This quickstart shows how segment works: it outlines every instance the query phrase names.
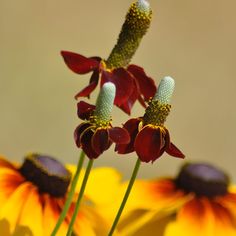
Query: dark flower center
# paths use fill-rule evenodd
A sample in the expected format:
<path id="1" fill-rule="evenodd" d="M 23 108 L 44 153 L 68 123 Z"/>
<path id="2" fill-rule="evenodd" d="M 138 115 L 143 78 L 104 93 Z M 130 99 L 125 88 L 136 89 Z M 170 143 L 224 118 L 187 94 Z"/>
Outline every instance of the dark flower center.
<path id="1" fill-rule="evenodd" d="M 31 154 L 25 158 L 25 160 L 19 171 L 20 171 L 23 176 L 29 181 L 35 184 L 38 188 L 41 193 L 48 193 L 52 196 L 57 197 L 62 197 L 66 194 L 71 178 L 71 174 L 60 162 L 55 159 L 51 157 L 37 154 Z"/>
<path id="2" fill-rule="evenodd" d="M 229 183 L 229 177 L 222 171 L 215 167 L 211 165 L 202 163 L 197 163 L 199 164 L 187 164 L 183 166 L 179 174 L 176 179 L 176 183 L 177 187 L 182 189 L 187 192 L 192 192 L 199 196 L 214 197 L 223 195 L 227 194 L 227 191 Z"/>

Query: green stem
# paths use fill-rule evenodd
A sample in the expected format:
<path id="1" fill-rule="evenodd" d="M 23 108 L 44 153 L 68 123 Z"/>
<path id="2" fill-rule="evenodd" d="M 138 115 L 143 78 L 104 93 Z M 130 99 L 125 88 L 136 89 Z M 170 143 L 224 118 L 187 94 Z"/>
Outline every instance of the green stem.
<path id="1" fill-rule="evenodd" d="M 71 236 L 73 230 L 73 226 L 75 222 L 79 209 L 82 198 L 83 197 L 86 186 L 90 172 L 91 171 L 94 159 L 90 159 L 87 166 L 83 181 L 81 187 L 78 197 L 75 207 L 74 214 L 73 212 L 72 218 L 70 222 L 68 230 L 66 235 L 69 236 Z"/>
<path id="2" fill-rule="evenodd" d="M 70 190 L 68 193 L 66 201 L 63 209 L 58 220 L 56 225 L 51 234 L 51 236 L 56 236 L 59 229 L 61 225 L 64 220 L 69 209 L 74 195 L 75 190 L 78 180 L 80 173 L 84 162 L 85 156 L 85 154 L 82 150 L 80 156 L 80 157 L 78 162 L 76 171 L 73 179 L 71 185 Z"/>
<path id="3" fill-rule="evenodd" d="M 129 196 L 130 193 L 136 178 L 141 162 L 138 158 L 135 165 L 133 172 L 131 177 L 123 199 L 121 204 L 114 221 L 109 233 L 108 236 L 112 236 L 117 225 L 122 213 Z"/>

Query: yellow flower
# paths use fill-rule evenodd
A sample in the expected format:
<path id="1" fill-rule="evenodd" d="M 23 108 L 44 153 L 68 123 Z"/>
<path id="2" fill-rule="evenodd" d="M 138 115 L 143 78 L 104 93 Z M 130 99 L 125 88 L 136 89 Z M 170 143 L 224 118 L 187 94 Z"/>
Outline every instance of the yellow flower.
<path id="1" fill-rule="evenodd" d="M 187 164 L 183 166 L 179 174 L 176 178 L 166 178 L 151 180 L 138 180 L 135 185 L 127 206 L 127 211 L 119 225 L 118 229 L 122 236 L 147 236 L 151 235 L 164 236 L 225 236 L 236 236 L 236 195 L 235 188 L 231 186 L 227 175 L 216 167 L 205 163 L 199 163 L 197 164 Z"/>
<path id="2" fill-rule="evenodd" d="M 0 157 L 0 216 L 0 235 L 5 236 L 49 236 L 55 225 L 65 202 L 67 190 L 71 177 L 71 173 L 58 161 L 48 156 L 44 156 L 36 154 L 33 154 L 26 157 L 24 163 L 20 166 L 11 163 L 2 157 Z M 74 228 L 74 235 L 84 235 L 89 236 L 104 235 L 107 230 L 106 223 L 100 215 L 88 204 L 84 200 L 79 213 Z M 74 201 L 65 219 L 58 232 L 57 236 L 65 236 L 67 231 L 68 224 L 72 215 L 74 206 Z"/>

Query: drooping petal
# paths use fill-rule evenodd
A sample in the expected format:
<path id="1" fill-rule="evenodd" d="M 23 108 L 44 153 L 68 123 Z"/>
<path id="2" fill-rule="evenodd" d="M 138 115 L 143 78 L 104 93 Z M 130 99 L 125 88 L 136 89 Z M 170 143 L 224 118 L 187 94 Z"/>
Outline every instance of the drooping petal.
<path id="1" fill-rule="evenodd" d="M 195 198 L 187 203 L 180 210 L 177 215 L 177 220 L 169 224 L 166 230 L 165 236 L 176 236 L 183 235 L 183 232 L 191 232 L 191 236 L 198 236 L 200 231 L 201 236 L 221 236 L 223 235 L 232 236 L 236 234 L 236 228 L 233 220 L 230 213 L 224 208 L 210 199 L 204 198 Z"/>
<path id="2" fill-rule="evenodd" d="M 134 85 L 133 78 L 126 70 L 122 68 L 120 68 L 112 70 L 112 72 L 104 71 L 102 72 L 101 85 L 101 87 L 104 83 L 109 82 L 111 82 L 115 84 L 116 88 L 116 95 L 115 99 L 114 104 L 119 106 L 120 105 L 126 102 L 132 93 L 134 88 Z"/>
<path id="3" fill-rule="evenodd" d="M 120 144 L 128 144 L 130 142 L 130 138 L 129 134 L 127 130 L 119 127 L 113 127 L 108 130 L 109 134 L 109 138 L 115 143 Z"/>
<path id="4" fill-rule="evenodd" d="M 168 149 L 167 147 L 165 151 L 169 154 L 169 155 L 180 158 L 184 158 L 186 156 L 172 143 L 171 142 Z"/>
<path id="5" fill-rule="evenodd" d="M 82 119 L 83 120 L 88 120 L 94 110 L 95 110 L 96 106 L 94 105 L 89 104 L 83 101 L 80 101 L 77 105 L 77 113 L 78 117 Z"/>
<path id="6" fill-rule="evenodd" d="M 163 146 L 163 138 L 161 130 L 159 128 L 157 129 L 150 126 L 146 126 L 139 132 L 135 140 L 134 147 L 135 150 L 141 161 L 145 162 L 149 162 L 158 158 L 161 154 L 161 150 Z"/>
<path id="7" fill-rule="evenodd" d="M 48 195 L 49 194 L 44 194 L 44 200 L 43 217 L 43 221 L 44 233 L 43 235 L 47 236 L 51 235 L 52 232 L 57 222 L 61 212 L 62 207 L 61 209 L 57 203 L 57 201 L 60 201 L 53 198 Z M 67 230 L 68 226 L 68 223 L 64 220 L 61 225 L 58 232 L 58 235 L 66 235 Z"/>
<path id="8" fill-rule="evenodd" d="M 92 138 L 92 147 L 96 153 L 100 155 L 102 153 L 110 147 L 111 143 L 110 144 L 109 139 L 108 130 L 106 129 L 100 128 L 96 130 Z"/>
<path id="9" fill-rule="evenodd" d="M 10 168 L 0 167 L 0 190 L 1 188 L 0 195 L 0 201 L 1 203 L 5 202 L 16 189 L 24 182 L 24 178 L 21 176 L 19 172 L 15 170 Z"/>
<path id="10" fill-rule="evenodd" d="M 19 218 L 18 224 L 21 225 L 26 226 L 30 228 L 34 236 L 36 236 L 47 235 L 43 233 L 44 226 L 43 228 L 43 213 L 42 204 L 39 193 L 36 187 L 32 187 L 27 196 Z M 32 210 L 33 212 L 33 218 L 32 215 Z"/>
<path id="11" fill-rule="evenodd" d="M 5 168 L 14 169 L 15 171 L 16 168 L 13 164 L 6 160 L 4 157 L 0 156 L 0 168 L 4 168 L 5 166 Z"/>
<path id="12" fill-rule="evenodd" d="M 136 65 L 129 65 L 129 67 L 127 69 L 136 79 L 138 82 L 140 89 L 141 93 L 146 101 L 147 101 L 152 97 L 155 95 L 157 89 L 154 81 L 151 77 L 147 76 L 143 69 L 143 68 L 140 67 Z"/>
<path id="13" fill-rule="evenodd" d="M 229 193 L 223 196 L 220 196 L 215 199 L 217 203 L 218 202 L 221 205 L 230 210 L 234 215 L 236 219 L 236 193 L 232 192 L 229 192 Z M 230 189 L 229 191 L 231 191 Z"/>
<path id="14" fill-rule="evenodd" d="M 31 188 L 32 188 L 32 184 L 28 182 L 25 182 L 18 187 L 5 202 L 1 202 L 0 213 L 0 219 L 4 218 L 7 219 L 10 225 L 10 230 L 12 233 L 15 228 L 20 214 L 21 210 L 26 200 Z"/>
<path id="15" fill-rule="evenodd" d="M 79 147 L 80 149 L 81 145 L 81 137 L 83 132 L 91 126 L 91 124 L 89 123 L 84 122 L 82 123 L 75 129 L 74 134 L 74 139 L 76 143 L 77 147 Z"/>
<path id="16" fill-rule="evenodd" d="M 123 127 L 127 130 L 130 136 L 130 142 L 127 144 L 117 144 L 115 149 L 119 154 L 123 154 L 130 153 L 134 151 L 134 143 L 136 136 L 137 135 L 139 130 L 138 130 L 141 119 L 137 118 L 133 118 L 133 119 L 128 120 L 124 125 Z"/>
<path id="17" fill-rule="evenodd" d="M 82 134 L 80 139 L 81 141 L 81 146 L 83 150 L 87 156 L 88 158 L 93 159 L 97 158 L 100 154 L 101 153 L 97 153 L 94 149 L 92 143 L 92 138 L 94 134 L 94 132 L 93 131 L 88 129 L 87 131 Z"/>
<path id="18" fill-rule="evenodd" d="M 85 74 L 94 70 L 98 68 L 100 63 L 99 61 L 93 58 L 88 58 L 76 53 L 67 51 L 61 51 L 61 54 L 67 66 L 74 72 L 78 74 Z"/>
<path id="19" fill-rule="evenodd" d="M 97 68 L 93 73 L 90 79 L 89 85 L 87 86 L 78 93 L 75 95 L 75 99 L 78 99 L 80 97 L 89 97 L 90 93 L 95 89 L 98 83 L 99 77 L 99 71 Z"/>
<path id="20" fill-rule="evenodd" d="M 135 80 L 134 81 L 134 86 L 133 91 L 127 100 L 128 101 L 126 101 L 122 104 L 118 106 L 121 109 L 126 113 L 130 116 L 131 110 L 134 104 L 139 97 L 140 96 L 140 92 L 139 87 Z M 143 104 L 142 102 L 141 104 Z"/>

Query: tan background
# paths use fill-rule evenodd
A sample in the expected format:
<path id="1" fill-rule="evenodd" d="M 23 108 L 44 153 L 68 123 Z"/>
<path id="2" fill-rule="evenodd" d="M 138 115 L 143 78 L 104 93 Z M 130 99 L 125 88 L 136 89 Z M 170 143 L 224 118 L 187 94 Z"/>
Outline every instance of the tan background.
<path id="1" fill-rule="evenodd" d="M 89 1 L 73 0 L 69 1 L 55 0 L 44 0 L 40 1 L 26 0 L 16 1 L 0 0 L 0 152 L 13 160 L 21 161 L 24 154 L 33 151 L 50 154 L 66 162 L 76 163 L 79 153 L 74 144 L 72 134 L 75 127 L 80 122 L 76 116 L 76 101 L 72 98 L 80 89 L 88 83 L 88 75 L 78 76 L 67 69 L 59 53 L 61 49 L 74 51 L 89 56 L 97 55 L 106 58 L 116 41 L 123 20 L 131 1 L 123 0 L 116 1 L 112 0 Z M 157 83 L 164 75 L 170 75 L 176 79 L 176 89 L 173 100 L 173 108 L 167 122 L 174 143 L 184 151 L 188 161 L 194 160 L 209 161 L 227 170 L 236 181 L 235 165 L 236 161 L 235 137 L 236 131 L 235 91 L 236 85 L 236 26 L 236 0 L 151 0 L 154 16 L 152 24 L 132 62 L 143 66 L 148 74 L 152 76 Z M 151 177 L 176 173 L 177 168 L 184 162 L 165 155 L 153 164 L 144 164 L 140 171 L 140 177 Z M 112 148 L 96 161 L 95 165 L 100 166 L 107 165 L 116 167 L 129 176 L 136 158 L 135 154 L 121 157 L 113 153 Z M 114 114 L 115 124 L 124 122 L 128 117 L 115 108 Z M 133 113 L 134 117 L 142 115 L 144 110 L 137 103 Z M 92 100 L 97 96 L 93 93 Z"/>

